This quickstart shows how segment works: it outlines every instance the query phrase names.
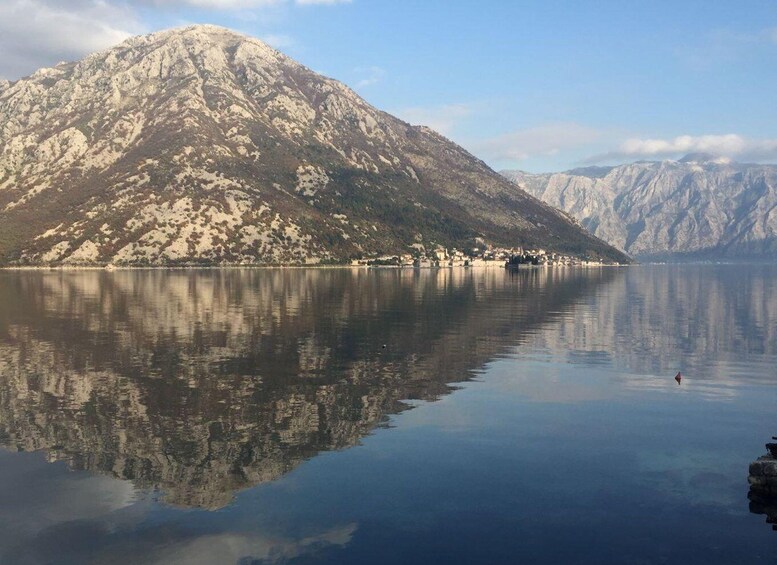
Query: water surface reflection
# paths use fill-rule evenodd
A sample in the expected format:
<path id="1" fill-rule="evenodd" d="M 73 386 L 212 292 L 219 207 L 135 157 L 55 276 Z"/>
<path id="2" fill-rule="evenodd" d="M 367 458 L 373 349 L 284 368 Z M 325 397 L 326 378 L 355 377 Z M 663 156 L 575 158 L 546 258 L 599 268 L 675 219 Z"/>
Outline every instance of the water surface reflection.
<path id="1" fill-rule="evenodd" d="M 0 446 L 0 563 L 508 563 L 770 563 L 777 540 L 747 499 L 748 464 L 773 434 L 777 390 L 777 266 L 684 266 L 617 269 L 497 270 L 242 270 L 94 272 L 0 272 Z M 771 517 L 772 505 L 753 507 Z M 685 377 L 679 387 L 673 377 L 680 369 Z"/>
<path id="2" fill-rule="evenodd" d="M 0 443 L 21 451 L 45 450 L 51 460 L 65 460 L 75 469 L 97 471 L 133 481 L 138 487 L 160 489 L 169 504 L 218 508 L 228 503 L 236 490 L 276 479 L 318 452 L 350 447 L 393 414 L 408 408 L 404 400 L 432 400 L 451 391 L 451 384 L 469 379 L 473 371 L 503 353 L 545 322 L 559 317 L 591 289 L 618 276 L 616 270 L 528 270 L 507 275 L 501 271 L 435 270 L 431 271 L 271 270 L 8 273 L 0 277 Z"/>

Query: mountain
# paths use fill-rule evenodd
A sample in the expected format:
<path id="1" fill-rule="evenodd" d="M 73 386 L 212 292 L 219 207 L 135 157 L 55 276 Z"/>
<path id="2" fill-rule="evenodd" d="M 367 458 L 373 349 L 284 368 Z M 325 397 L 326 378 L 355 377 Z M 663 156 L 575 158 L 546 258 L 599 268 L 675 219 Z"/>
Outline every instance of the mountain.
<path id="1" fill-rule="evenodd" d="M 503 171 L 504 175 L 521 189 L 571 214 L 592 233 L 618 248 L 638 258 L 656 259 L 777 258 L 777 166 L 738 163 L 704 154 L 691 154 L 679 161 L 641 162 L 613 167 L 593 167 L 552 174 L 531 174 L 519 171 Z"/>
<path id="2" fill-rule="evenodd" d="M 342 83 L 320 76 L 258 40 L 214 26 L 196 26 L 137 37 L 76 63 L 64 63 L 18 81 L 0 84 L 0 262 L 15 264 L 133 264 L 234 263 L 263 264 L 341 262 L 358 256 L 457 246 L 537 246 L 575 255 L 597 257 L 610 261 L 627 261 L 626 257 L 589 234 L 568 217 L 519 190 L 466 151 L 426 127 L 414 127 L 372 107 Z"/>

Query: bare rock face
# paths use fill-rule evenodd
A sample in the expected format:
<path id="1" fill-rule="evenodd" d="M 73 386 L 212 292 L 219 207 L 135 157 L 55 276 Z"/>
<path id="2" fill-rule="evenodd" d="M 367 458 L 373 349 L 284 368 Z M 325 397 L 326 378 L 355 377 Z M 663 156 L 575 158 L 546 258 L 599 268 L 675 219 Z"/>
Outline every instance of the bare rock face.
<path id="1" fill-rule="evenodd" d="M 770 455 L 759 458 L 750 464 L 749 471 L 749 481 L 751 488 L 773 496 L 777 496 L 777 460 Z"/>
<path id="2" fill-rule="evenodd" d="M 615 167 L 590 167 L 562 173 L 536 175 L 515 171 L 504 171 L 504 175 L 530 194 L 571 214 L 592 233 L 637 258 L 704 258 L 777 257 L 777 166 L 739 164 L 695 153 L 679 161 L 641 162 Z"/>
<path id="3" fill-rule="evenodd" d="M 755 514 L 766 515 L 766 522 L 772 525 L 772 529 L 777 530 L 777 459 L 773 456 L 777 448 L 777 444 L 766 444 L 768 455 L 760 457 L 750 464 L 748 479 L 750 486 L 748 497 L 750 501 L 750 511 Z"/>
<path id="4" fill-rule="evenodd" d="M 372 107 L 343 84 L 313 73 L 260 41 L 214 26 L 194 26 L 136 38 L 80 61 L 38 71 L 29 78 L 0 85 L 0 262 L 19 264 L 317 263 L 342 261 L 373 253 L 408 252 L 411 245 L 465 247 L 479 240 L 506 246 L 528 245 L 613 261 L 627 261 L 626 257 L 590 235 L 569 218 L 518 189 L 461 148 L 428 129 L 407 124 Z"/>

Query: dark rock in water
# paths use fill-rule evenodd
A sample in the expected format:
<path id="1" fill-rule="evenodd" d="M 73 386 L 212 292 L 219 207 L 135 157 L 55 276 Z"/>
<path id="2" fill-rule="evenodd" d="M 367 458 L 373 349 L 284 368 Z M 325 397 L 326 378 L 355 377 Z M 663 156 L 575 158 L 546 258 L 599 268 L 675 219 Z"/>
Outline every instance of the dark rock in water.
<path id="1" fill-rule="evenodd" d="M 770 458 L 762 458 L 750 464 L 750 472 L 748 480 L 752 491 L 756 491 L 766 495 L 777 497 L 777 460 Z"/>
<path id="2" fill-rule="evenodd" d="M 762 514 L 767 516 L 767 523 L 772 524 L 772 528 L 777 532 L 777 459 L 775 455 L 777 444 L 767 444 L 768 455 L 763 456 L 750 463 L 748 481 L 750 485 L 748 496 L 750 503 L 750 512 L 756 514 Z"/>
<path id="3" fill-rule="evenodd" d="M 755 461 L 750 464 L 749 471 L 751 476 L 758 476 L 777 477 L 777 460 L 771 456 L 764 456 Z"/>
<path id="4" fill-rule="evenodd" d="M 749 508 L 750 512 L 754 514 L 765 515 L 767 524 L 772 524 L 772 529 L 777 531 L 777 498 L 773 497 L 767 497 L 752 491 L 747 495 L 750 501 Z"/>

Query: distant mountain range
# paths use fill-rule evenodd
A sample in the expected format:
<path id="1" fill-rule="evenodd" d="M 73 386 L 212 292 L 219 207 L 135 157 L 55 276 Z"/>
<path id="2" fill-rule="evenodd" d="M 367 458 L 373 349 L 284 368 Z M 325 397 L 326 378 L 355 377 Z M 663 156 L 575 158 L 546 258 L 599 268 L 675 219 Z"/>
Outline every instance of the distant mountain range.
<path id="1" fill-rule="evenodd" d="M 270 264 L 342 262 L 369 255 L 432 251 L 436 246 L 465 248 L 492 244 L 505 247 L 527 246 L 618 262 L 629 258 L 583 230 L 575 221 L 515 187 L 472 155 L 428 128 L 412 126 L 374 108 L 341 83 L 316 74 L 258 40 L 213 26 L 194 26 L 135 38 L 76 63 L 61 64 L 12 83 L 0 82 L 0 264 Z"/>
<path id="2" fill-rule="evenodd" d="M 777 258 L 777 166 L 737 163 L 703 154 L 691 154 L 678 161 L 642 162 L 612 167 L 591 167 L 550 174 L 532 174 L 519 171 L 502 171 L 504 175 L 521 189 L 570 214 L 592 233 L 618 248 L 639 259 L 756 259 Z"/>

